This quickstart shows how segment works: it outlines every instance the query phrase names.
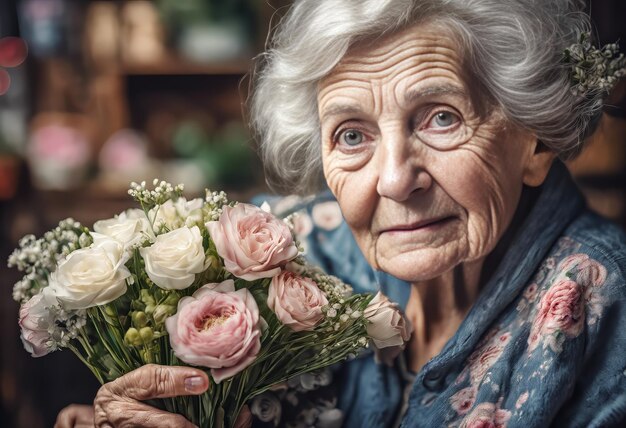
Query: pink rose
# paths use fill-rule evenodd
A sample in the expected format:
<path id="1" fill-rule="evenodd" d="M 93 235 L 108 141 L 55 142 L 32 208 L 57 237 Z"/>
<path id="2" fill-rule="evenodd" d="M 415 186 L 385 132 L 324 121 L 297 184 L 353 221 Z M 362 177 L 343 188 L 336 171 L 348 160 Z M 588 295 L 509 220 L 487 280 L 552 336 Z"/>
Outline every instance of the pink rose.
<path id="1" fill-rule="evenodd" d="M 553 285 L 541 299 L 536 317 L 533 323 L 528 341 L 530 351 L 534 350 L 544 336 L 560 333 L 564 334 L 567 338 L 573 338 L 579 335 L 582 330 L 584 322 L 584 303 L 582 287 L 576 282 L 568 279 L 562 279 Z M 557 343 L 554 350 L 558 350 L 559 347 Z"/>
<path id="2" fill-rule="evenodd" d="M 378 292 L 365 309 L 363 315 L 369 321 L 366 328 L 368 335 L 372 340 L 378 361 L 391 365 L 394 359 L 401 353 L 410 337 L 412 332 L 412 327 L 410 323 L 403 315 L 396 304 L 392 302 L 382 293 Z"/>
<path id="3" fill-rule="evenodd" d="M 463 415 L 467 413 L 471 408 L 474 404 L 476 397 L 477 391 L 476 387 L 468 387 L 460 390 L 450 398 L 451 406 L 459 415 Z"/>
<path id="4" fill-rule="evenodd" d="M 481 403 L 474 408 L 471 413 L 464 418 L 460 426 L 462 428 L 505 428 L 511 416 L 511 412 L 503 409 L 499 409 L 497 405 L 493 403 Z"/>
<path id="5" fill-rule="evenodd" d="M 52 321 L 49 311 L 47 308 L 48 304 L 42 292 L 33 297 L 20 307 L 18 324 L 21 328 L 21 339 L 26 350 L 34 357 L 40 357 L 49 353 L 53 350 L 47 344 L 51 339 L 48 329 Z"/>
<path id="6" fill-rule="evenodd" d="M 299 276 L 290 271 L 285 271 L 273 278 L 270 284 L 268 294 L 268 306 L 277 316 L 280 321 L 295 331 L 312 330 L 324 318 L 321 308 L 329 303 L 325 295 L 313 280 L 308 278 Z"/>
<path id="7" fill-rule="evenodd" d="M 282 221 L 272 215 L 255 206 L 241 203 L 233 207 L 225 206 L 219 220 L 207 222 L 206 226 L 215 244 L 218 253 L 224 260 L 225 268 L 237 277 L 250 281 L 276 276 L 281 271 L 280 267 L 297 256 L 298 251 L 288 226 Z"/>
<path id="8" fill-rule="evenodd" d="M 200 288 L 190 297 L 184 297 L 179 301 L 177 313 L 165 321 L 172 348 L 179 359 L 190 364 L 211 368 L 211 373 L 216 383 L 235 375 L 251 364 L 255 359 L 261 347 L 260 337 L 262 320 L 259 315 L 259 309 L 251 293 L 245 288 L 236 291 L 233 280 L 227 280 L 217 284 L 207 284 Z"/>

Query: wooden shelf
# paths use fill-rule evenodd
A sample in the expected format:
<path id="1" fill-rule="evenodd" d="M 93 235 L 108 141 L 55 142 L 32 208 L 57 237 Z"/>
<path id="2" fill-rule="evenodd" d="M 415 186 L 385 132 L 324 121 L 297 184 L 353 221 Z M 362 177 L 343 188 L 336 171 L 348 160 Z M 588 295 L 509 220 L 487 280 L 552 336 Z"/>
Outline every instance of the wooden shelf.
<path id="1" fill-rule="evenodd" d="M 190 61 L 176 56 L 171 57 L 152 63 L 122 63 L 119 72 L 121 75 L 134 76 L 173 76 L 196 75 L 205 75 L 209 76 L 220 75 L 243 75 L 249 72 L 252 62 L 249 60 L 241 59 L 243 60 L 214 63 L 203 63 Z"/>

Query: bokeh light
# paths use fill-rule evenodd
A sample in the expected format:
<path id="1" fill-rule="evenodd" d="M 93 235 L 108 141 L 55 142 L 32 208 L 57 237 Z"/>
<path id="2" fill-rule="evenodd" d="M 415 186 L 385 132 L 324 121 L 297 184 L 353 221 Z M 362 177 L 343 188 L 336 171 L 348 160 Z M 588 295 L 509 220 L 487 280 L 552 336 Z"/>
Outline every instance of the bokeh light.
<path id="1" fill-rule="evenodd" d="M 18 37 L 5 37 L 0 39 L 0 66 L 9 68 L 16 67 L 23 63 L 27 56 L 28 50 L 26 42 L 22 39 Z"/>
<path id="2" fill-rule="evenodd" d="M 6 70 L 2 69 L 0 69 L 0 95 L 2 95 L 6 94 L 10 86 L 11 79 L 9 74 Z"/>

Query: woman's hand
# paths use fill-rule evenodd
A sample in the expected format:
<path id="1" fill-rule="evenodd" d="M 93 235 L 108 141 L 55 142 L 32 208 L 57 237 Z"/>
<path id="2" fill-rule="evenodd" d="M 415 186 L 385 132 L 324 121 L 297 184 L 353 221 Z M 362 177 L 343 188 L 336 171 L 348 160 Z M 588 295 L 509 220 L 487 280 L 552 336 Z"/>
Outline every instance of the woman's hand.
<path id="1" fill-rule="evenodd" d="M 96 428 L 127 427 L 172 427 L 191 428 L 195 426 L 182 416 L 157 409 L 142 402 L 147 400 L 185 395 L 198 395 L 206 391 L 209 385 L 208 376 L 202 371 L 187 367 L 177 367 L 153 365 L 146 365 L 102 386 L 98 392 L 94 402 L 94 422 Z M 251 416 L 248 410 L 244 408 L 236 424 L 239 428 L 251 427 Z"/>
<path id="2" fill-rule="evenodd" d="M 86 405 L 73 404 L 66 407 L 58 414 L 54 428 L 94 428 L 94 410 L 92 405 Z"/>

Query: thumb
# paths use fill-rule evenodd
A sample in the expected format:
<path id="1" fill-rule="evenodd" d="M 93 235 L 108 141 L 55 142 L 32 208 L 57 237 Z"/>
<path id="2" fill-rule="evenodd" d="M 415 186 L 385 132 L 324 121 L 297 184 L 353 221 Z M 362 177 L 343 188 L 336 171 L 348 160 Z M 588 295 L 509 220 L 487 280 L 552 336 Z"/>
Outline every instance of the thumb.
<path id="1" fill-rule="evenodd" d="M 158 398 L 162 398 L 189 395 L 197 395 L 206 391 L 209 386 L 209 382 L 207 374 L 201 370 L 187 367 L 163 366 L 151 364 L 141 367 L 119 378 L 110 384 L 110 388 L 112 393 L 119 396 L 124 396 L 136 400 L 143 401 Z"/>

